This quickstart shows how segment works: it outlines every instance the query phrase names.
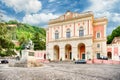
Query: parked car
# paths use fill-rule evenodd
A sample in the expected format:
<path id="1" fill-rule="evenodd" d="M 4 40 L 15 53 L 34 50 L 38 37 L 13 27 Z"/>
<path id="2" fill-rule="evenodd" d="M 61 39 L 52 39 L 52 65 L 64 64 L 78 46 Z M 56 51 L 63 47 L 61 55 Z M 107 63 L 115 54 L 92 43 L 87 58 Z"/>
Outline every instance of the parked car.
<path id="1" fill-rule="evenodd" d="M 1 64 L 5 64 L 9 63 L 8 60 L 1 60 Z"/>
<path id="2" fill-rule="evenodd" d="M 104 60 L 108 60 L 108 58 L 104 56 L 102 59 Z"/>
<path id="3" fill-rule="evenodd" d="M 86 61 L 84 60 L 79 60 L 75 61 L 75 64 L 86 64 Z"/>
<path id="4" fill-rule="evenodd" d="M 108 58 L 104 56 L 97 59 L 105 60 L 108 60 Z"/>

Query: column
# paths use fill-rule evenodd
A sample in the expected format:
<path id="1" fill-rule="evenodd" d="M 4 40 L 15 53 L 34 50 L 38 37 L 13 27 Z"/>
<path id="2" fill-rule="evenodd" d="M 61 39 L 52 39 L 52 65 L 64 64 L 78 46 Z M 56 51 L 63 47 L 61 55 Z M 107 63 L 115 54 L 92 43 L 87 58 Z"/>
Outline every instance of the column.
<path id="1" fill-rule="evenodd" d="M 72 47 L 72 61 L 73 59 L 78 60 L 78 52 L 77 47 Z"/>

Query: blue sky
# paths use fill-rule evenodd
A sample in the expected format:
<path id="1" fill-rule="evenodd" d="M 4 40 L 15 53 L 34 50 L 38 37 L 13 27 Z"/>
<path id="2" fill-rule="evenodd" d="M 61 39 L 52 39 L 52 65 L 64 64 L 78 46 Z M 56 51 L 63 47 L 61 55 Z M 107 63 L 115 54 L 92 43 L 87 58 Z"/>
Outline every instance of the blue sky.
<path id="1" fill-rule="evenodd" d="M 120 0 L 0 0 L 0 14 L 3 15 L 2 19 L 6 21 L 11 20 L 17 20 L 21 22 L 28 23 L 32 25 L 35 25 L 45 27 L 47 26 L 47 22 L 51 19 L 57 18 L 59 16 L 63 14 L 68 10 L 73 11 L 71 12 L 75 12 L 82 13 L 88 11 L 93 11 L 96 19 L 98 17 L 102 17 L 106 16 L 108 18 L 107 35 L 111 33 L 113 29 L 120 25 L 120 8 L 119 6 Z"/>

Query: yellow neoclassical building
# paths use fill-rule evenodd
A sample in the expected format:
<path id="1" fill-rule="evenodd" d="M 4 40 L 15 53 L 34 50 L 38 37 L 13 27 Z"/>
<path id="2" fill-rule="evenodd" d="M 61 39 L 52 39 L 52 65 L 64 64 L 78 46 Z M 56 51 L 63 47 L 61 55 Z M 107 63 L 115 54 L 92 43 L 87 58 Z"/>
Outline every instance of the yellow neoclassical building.
<path id="1" fill-rule="evenodd" d="M 52 60 L 61 60 L 59 59 L 66 60 L 71 60 L 75 59 L 76 60 L 81 59 L 85 59 L 85 60 L 89 59 L 98 58 L 101 56 L 106 56 L 107 52 L 106 51 L 107 46 L 106 45 L 106 31 L 107 21 L 106 17 L 98 18 L 94 18 L 94 16 L 93 12 L 78 13 L 75 13 L 68 11 L 63 15 L 55 19 L 50 20 L 48 24 L 48 26 L 46 30 L 46 48 L 47 58 L 51 59 Z"/>

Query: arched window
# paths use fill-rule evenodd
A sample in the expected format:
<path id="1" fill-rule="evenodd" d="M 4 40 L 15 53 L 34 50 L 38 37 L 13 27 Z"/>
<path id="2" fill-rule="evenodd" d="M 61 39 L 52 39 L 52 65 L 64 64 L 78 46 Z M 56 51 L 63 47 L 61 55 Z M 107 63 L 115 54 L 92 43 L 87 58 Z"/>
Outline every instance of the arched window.
<path id="1" fill-rule="evenodd" d="M 70 38 L 71 35 L 70 30 L 71 29 L 67 29 L 66 34 L 66 38 Z"/>
<path id="2" fill-rule="evenodd" d="M 79 34 L 80 38 L 82 36 L 84 36 L 84 31 L 83 27 L 80 27 L 79 30 Z"/>
<path id="3" fill-rule="evenodd" d="M 59 33 L 57 29 L 55 32 L 55 39 L 58 39 L 59 37 Z"/>

